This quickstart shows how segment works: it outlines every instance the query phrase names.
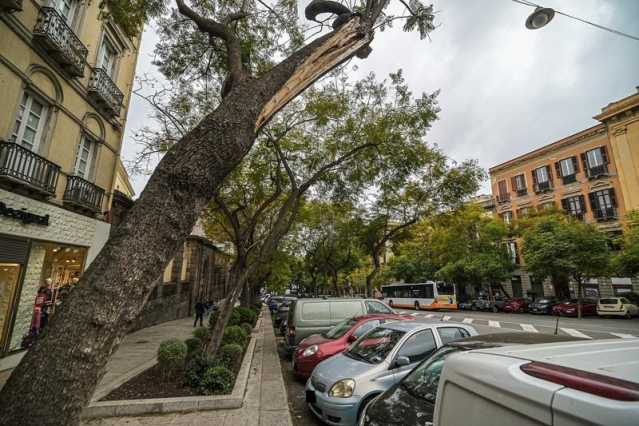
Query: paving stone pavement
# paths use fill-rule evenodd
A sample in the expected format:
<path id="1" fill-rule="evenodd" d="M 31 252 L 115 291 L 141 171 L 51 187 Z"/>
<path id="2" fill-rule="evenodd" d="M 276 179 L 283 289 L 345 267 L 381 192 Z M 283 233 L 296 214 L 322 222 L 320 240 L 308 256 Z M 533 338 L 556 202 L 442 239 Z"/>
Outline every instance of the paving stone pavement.
<path id="1" fill-rule="evenodd" d="M 213 425 L 218 426 L 291 426 L 292 422 L 288 408 L 288 402 L 278 358 L 276 341 L 270 317 L 267 313 L 263 313 L 260 329 L 256 333 L 256 345 L 249 377 L 243 407 L 238 409 L 196 412 L 188 413 L 95 419 L 83 422 L 82 426 L 149 426 L 153 425 L 188 426 Z"/>

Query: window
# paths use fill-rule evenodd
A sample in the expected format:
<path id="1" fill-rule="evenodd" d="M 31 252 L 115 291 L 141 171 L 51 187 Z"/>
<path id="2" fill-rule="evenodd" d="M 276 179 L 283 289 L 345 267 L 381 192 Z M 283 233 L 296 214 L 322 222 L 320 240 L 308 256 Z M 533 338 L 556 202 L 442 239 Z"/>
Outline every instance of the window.
<path id="1" fill-rule="evenodd" d="M 503 213 L 502 214 L 502 218 L 504 222 L 504 223 L 509 224 L 512 222 L 513 218 L 513 216 L 512 211 L 507 211 Z"/>
<path id="2" fill-rule="evenodd" d="M 112 44 L 110 43 L 105 35 L 103 38 L 101 46 L 98 55 L 96 66 L 98 68 L 102 68 L 112 79 L 114 76 L 115 65 L 116 59 L 116 51 Z"/>
<path id="3" fill-rule="evenodd" d="M 579 168 L 577 157 L 574 156 L 569 158 L 563 159 L 556 163 L 555 164 L 557 176 L 562 178 L 563 184 L 567 184 L 572 183 L 576 181 L 576 173 L 578 172 Z"/>
<path id="4" fill-rule="evenodd" d="M 442 344 L 446 344 L 452 341 L 462 339 L 471 335 L 465 330 L 457 327 L 444 327 L 437 329 L 439 335 L 442 341 Z"/>
<path id="5" fill-rule="evenodd" d="M 419 361 L 425 358 L 437 348 L 435 340 L 431 330 L 424 330 L 416 333 L 407 339 L 400 349 L 397 356 L 401 356 L 408 357 L 411 364 Z"/>
<path id="6" fill-rule="evenodd" d="M 549 181 L 549 178 L 547 166 L 543 166 L 534 170 L 535 177 L 538 184 L 544 183 Z"/>
<path id="7" fill-rule="evenodd" d="M 506 202 L 510 200 L 510 195 L 508 192 L 507 188 L 507 184 L 505 180 L 502 180 L 498 182 L 498 192 L 497 201 L 501 203 L 502 202 Z"/>
<path id="8" fill-rule="evenodd" d="M 445 359 L 448 355 L 458 352 L 460 348 L 450 347 L 444 347 L 439 350 L 427 361 L 418 366 L 401 382 L 401 386 L 406 388 L 411 394 L 434 404 L 436 400 L 438 385 Z M 432 420 L 434 405 L 424 405 L 419 408 L 423 415 L 422 419 L 427 421 Z"/>
<path id="9" fill-rule="evenodd" d="M 517 247 L 516 241 L 508 241 L 507 244 L 507 249 L 510 257 L 513 264 L 517 264 L 519 263 Z"/>
<path id="10" fill-rule="evenodd" d="M 513 177 L 511 183 L 513 188 L 517 193 L 519 196 L 524 195 L 527 193 L 525 177 L 523 173 Z"/>
<path id="11" fill-rule="evenodd" d="M 392 313 L 393 311 L 382 303 L 373 301 L 366 301 L 366 305 L 367 307 L 368 313 Z"/>
<path id="12" fill-rule="evenodd" d="M 534 188 L 535 192 L 542 192 L 548 190 L 552 188 L 551 183 L 552 177 L 550 173 L 550 166 L 543 166 L 533 170 L 532 175 L 534 184 Z"/>
<path id="13" fill-rule="evenodd" d="M 608 162 L 608 157 L 606 147 L 602 146 L 588 151 L 584 154 L 582 154 L 582 161 L 584 164 L 584 168 L 588 177 L 592 179 L 602 175 L 606 175 L 608 172 L 607 166 Z"/>
<path id="14" fill-rule="evenodd" d="M 360 301 L 343 301 L 339 302 L 330 302 L 331 318 L 336 319 L 348 318 L 362 314 L 362 305 Z"/>
<path id="15" fill-rule="evenodd" d="M 354 331 L 352 335 L 357 338 L 361 337 L 362 336 L 369 331 L 381 324 L 381 320 L 372 320 L 366 322 L 360 326 Z"/>
<path id="16" fill-rule="evenodd" d="M 358 322 L 354 319 L 350 318 L 344 320 L 340 322 L 330 329 L 322 334 L 322 336 L 328 339 L 336 339 L 342 337 Z"/>
<path id="17" fill-rule="evenodd" d="M 585 212 L 585 204 L 583 195 L 578 195 L 580 196 L 575 196 L 567 198 L 561 200 L 562 208 L 571 215 L 576 217 L 582 219 Z"/>
<path id="18" fill-rule="evenodd" d="M 44 103 L 37 99 L 30 92 L 24 92 L 22 100 L 19 107 L 11 140 L 16 143 L 32 151 L 37 152 L 42 136 L 47 113 L 47 107 Z"/>
<path id="19" fill-rule="evenodd" d="M 610 189 L 601 190 L 596 192 L 590 193 L 589 196 L 591 208 L 596 219 L 601 220 L 612 219 L 616 219 L 616 201 L 614 191 L 611 187 Z"/>
<path id="20" fill-rule="evenodd" d="M 75 162 L 74 173 L 75 175 L 88 180 L 91 166 L 92 165 L 96 142 L 84 134 L 77 149 Z"/>
<path id="21" fill-rule="evenodd" d="M 77 8 L 77 0 L 55 0 L 55 8 L 65 20 L 68 25 L 72 26 Z"/>
<path id="22" fill-rule="evenodd" d="M 599 148 L 588 151 L 587 154 L 586 152 L 587 158 L 588 167 L 591 168 L 604 164 L 602 153 L 602 150 Z"/>

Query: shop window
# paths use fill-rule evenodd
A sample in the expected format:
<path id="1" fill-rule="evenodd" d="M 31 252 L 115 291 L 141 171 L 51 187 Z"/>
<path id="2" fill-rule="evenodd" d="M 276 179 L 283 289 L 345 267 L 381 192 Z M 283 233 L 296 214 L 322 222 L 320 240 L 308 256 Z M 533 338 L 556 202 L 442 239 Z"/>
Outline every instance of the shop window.
<path id="1" fill-rule="evenodd" d="M 43 137 L 48 108 L 46 104 L 29 92 L 25 91 L 18 109 L 14 126 L 14 130 L 10 140 L 36 153 Z"/>

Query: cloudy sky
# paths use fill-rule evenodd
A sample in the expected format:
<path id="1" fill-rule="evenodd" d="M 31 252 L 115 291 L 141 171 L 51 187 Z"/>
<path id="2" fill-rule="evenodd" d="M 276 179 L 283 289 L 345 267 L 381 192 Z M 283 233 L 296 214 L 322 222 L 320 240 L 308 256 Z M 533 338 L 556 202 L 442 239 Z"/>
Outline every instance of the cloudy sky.
<path id="1" fill-rule="evenodd" d="M 416 34 L 403 32 L 398 28 L 377 34 L 372 46 L 374 51 L 365 61 L 357 60 L 359 75 L 374 71 L 380 78 L 400 68 L 414 93 L 439 91 L 440 118 L 428 136 L 429 141 L 437 144 L 453 159 L 477 158 L 484 169 L 596 124 L 592 117 L 610 102 L 634 93 L 639 85 L 639 42 L 612 34 L 559 15 L 545 28 L 535 31 L 525 30 L 524 21 L 533 9 L 508 0 L 433 0 L 439 26 L 429 40 L 420 41 Z M 543 5 L 639 36 L 639 0 L 538 0 Z M 133 158 L 137 149 L 132 137 L 136 130 L 148 124 L 151 109 L 139 98 L 133 97 L 129 112 L 123 155 L 125 160 Z M 144 33 L 137 74 L 157 74 L 151 62 L 157 36 L 150 25 Z M 143 189 L 148 176 L 132 176 L 137 195 Z M 490 191 L 486 183 L 482 192 Z"/>

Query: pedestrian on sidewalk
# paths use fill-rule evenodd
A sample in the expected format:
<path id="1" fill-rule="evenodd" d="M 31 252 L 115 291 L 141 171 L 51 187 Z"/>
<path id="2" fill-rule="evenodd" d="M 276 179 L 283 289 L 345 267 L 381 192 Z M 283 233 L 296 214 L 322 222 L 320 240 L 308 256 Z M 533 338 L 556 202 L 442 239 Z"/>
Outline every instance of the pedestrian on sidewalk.
<path id="1" fill-rule="evenodd" d="M 195 308 L 196 317 L 195 315 L 194 327 L 196 327 L 199 319 L 201 328 L 203 325 L 203 320 L 204 314 L 206 310 L 206 305 L 200 300 L 196 303 Z"/>

